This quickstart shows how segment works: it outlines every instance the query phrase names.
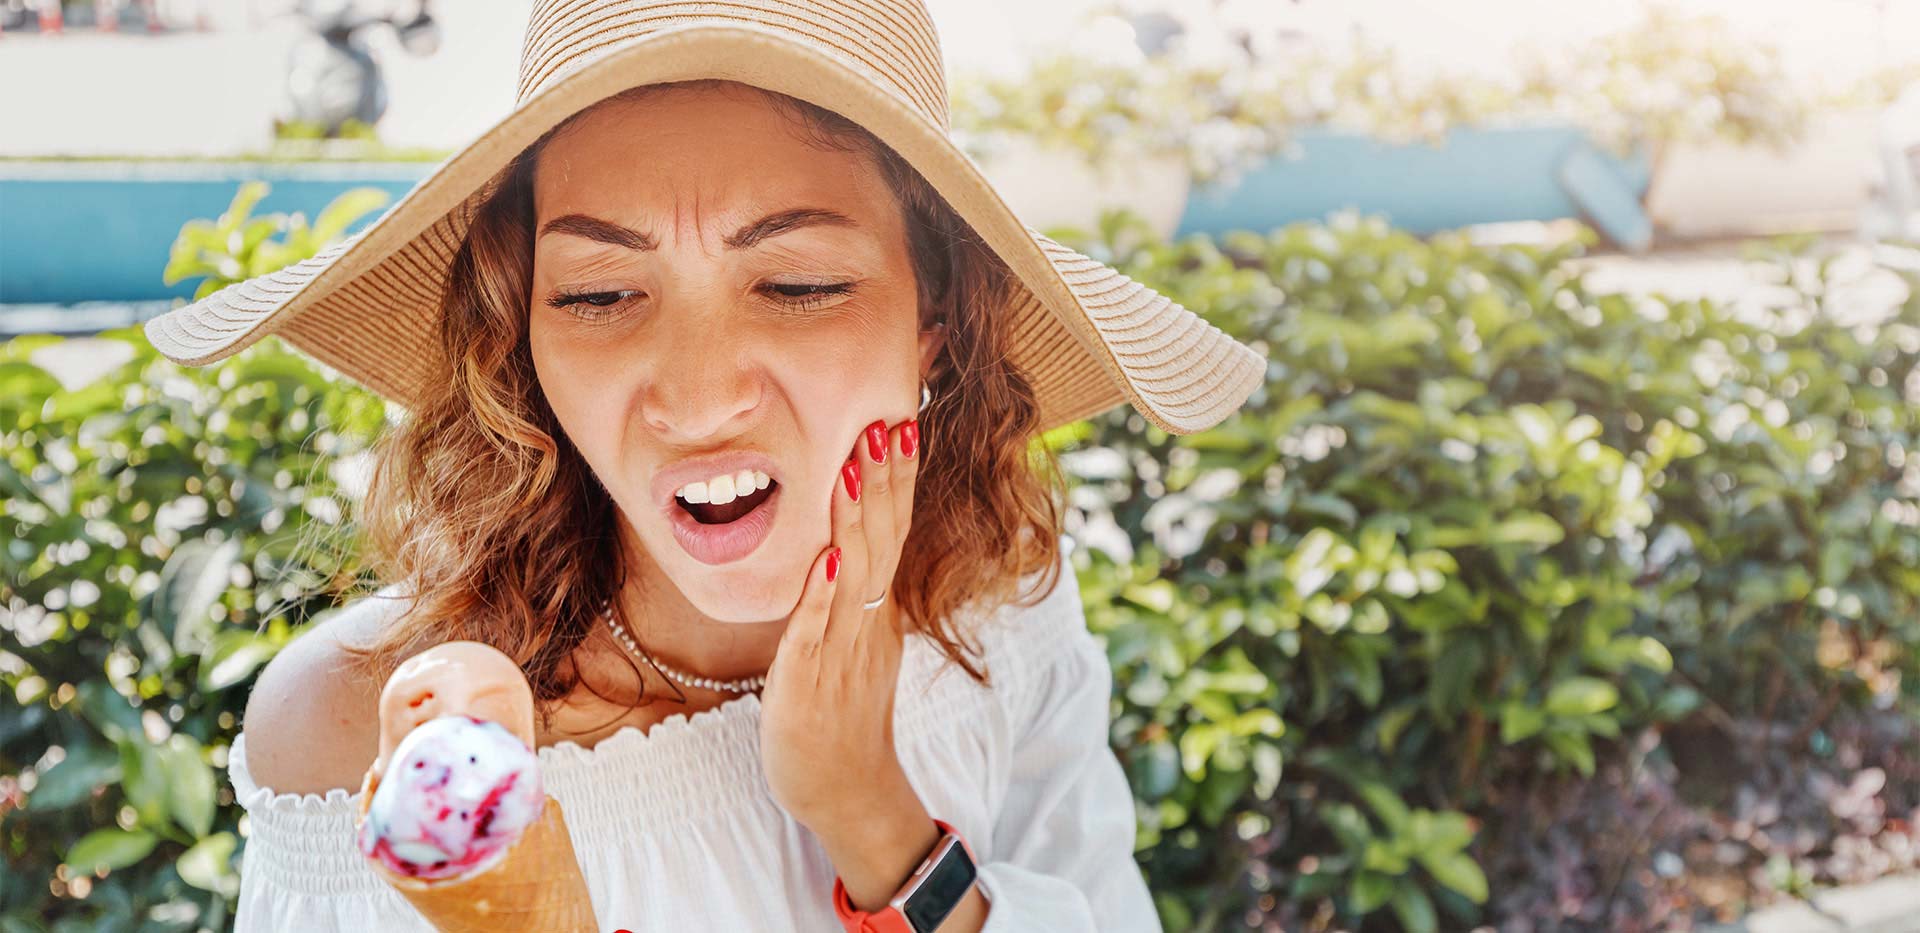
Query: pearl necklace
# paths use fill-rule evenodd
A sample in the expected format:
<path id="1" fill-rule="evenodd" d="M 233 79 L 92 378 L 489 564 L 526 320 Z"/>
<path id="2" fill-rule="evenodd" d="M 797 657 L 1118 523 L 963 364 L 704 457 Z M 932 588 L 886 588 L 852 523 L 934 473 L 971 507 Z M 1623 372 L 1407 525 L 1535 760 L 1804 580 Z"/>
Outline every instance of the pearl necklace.
<path id="1" fill-rule="evenodd" d="M 723 681 L 684 673 L 652 657 L 639 646 L 625 629 L 615 623 L 612 610 L 610 606 L 601 616 L 608 628 L 620 643 L 634 656 L 644 662 L 654 666 L 667 676 L 685 686 L 713 690 L 719 692 L 746 693 L 763 689 L 766 681 L 765 674 L 729 681 Z"/>

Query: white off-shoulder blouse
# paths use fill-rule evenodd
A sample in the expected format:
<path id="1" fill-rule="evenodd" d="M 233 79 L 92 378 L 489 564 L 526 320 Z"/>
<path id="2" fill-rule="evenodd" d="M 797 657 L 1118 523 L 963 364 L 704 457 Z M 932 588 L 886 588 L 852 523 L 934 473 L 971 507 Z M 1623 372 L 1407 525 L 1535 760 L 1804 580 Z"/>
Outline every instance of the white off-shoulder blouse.
<path id="1" fill-rule="evenodd" d="M 1111 669 L 1101 646 L 1088 631 L 1069 553 L 1073 542 L 1063 537 L 1061 582 L 1049 597 L 1032 607 L 1007 605 L 981 615 L 980 643 L 995 684 L 983 688 L 945 658 L 931 639 L 914 633 L 906 638 L 895 712 L 895 742 L 907 776 L 929 811 L 960 830 L 978 859 L 978 883 L 991 908 L 983 933 L 1158 933 L 1161 927 L 1133 852 L 1136 816 L 1127 779 L 1109 744 Z M 630 725 L 586 749 L 568 741 L 537 750 L 547 791 L 562 805 L 601 930 L 645 933 L 692 930 L 842 932 L 829 903 L 836 872 L 815 834 L 779 808 L 766 785 L 759 754 L 760 697 L 748 693 L 692 715 L 675 714 L 644 732 Z M 230 747 L 228 771 L 237 799 L 247 812 L 236 931 L 432 931 L 429 925 L 367 866 L 354 846 L 353 819 L 359 796 L 337 788 L 323 795 L 279 793 L 255 783 L 246 770 L 244 731 Z"/>

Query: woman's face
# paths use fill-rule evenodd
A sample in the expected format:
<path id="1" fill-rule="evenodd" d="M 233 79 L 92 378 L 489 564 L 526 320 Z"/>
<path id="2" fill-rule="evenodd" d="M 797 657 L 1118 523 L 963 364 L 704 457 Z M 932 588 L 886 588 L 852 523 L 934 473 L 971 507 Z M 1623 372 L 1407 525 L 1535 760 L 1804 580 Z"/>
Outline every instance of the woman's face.
<path id="1" fill-rule="evenodd" d="M 757 92 L 731 89 L 673 89 L 638 102 L 609 102 L 584 115 L 543 149 L 534 179 L 536 228 L 528 339 L 540 384 L 562 427 L 624 515 L 625 533 L 702 614 L 728 622 L 775 621 L 792 612 L 814 557 L 829 544 L 831 490 L 863 429 L 878 419 L 892 425 L 915 415 L 921 374 L 938 349 L 938 331 L 918 332 L 916 283 L 899 204 L 866 154 L 815 149 L 797 135 L 801 128 Z M 751 480 L 730 504 L 683 505 L 675 492 L 724 475 Z M 771 482 L 750 497 L 757 470 Z M 704 499 L 723 496 L 709 481 Z M 730 514 L 757 502 L 745 517 Z"/>

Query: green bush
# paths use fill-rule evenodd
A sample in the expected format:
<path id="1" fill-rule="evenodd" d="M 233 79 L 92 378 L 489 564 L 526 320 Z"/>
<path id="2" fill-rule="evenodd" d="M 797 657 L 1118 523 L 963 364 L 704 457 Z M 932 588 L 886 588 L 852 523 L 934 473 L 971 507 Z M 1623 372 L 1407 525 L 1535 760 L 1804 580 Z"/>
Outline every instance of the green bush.
<path id="1" fill-rule="evenodd" d="M 237 811 L 230 788 L 216 781 L 255 671 L 295 634 L 295 624 L 327 606 L 314 598 L 337 571 L 312 531 L 341 522 L 345 503 L 327 467 L 362 450 L 384 415 L 378 400 L 353 392 L 274 341 L 256 346 L 220 369 L 182 369 L 160 358 L 136 328 L 104 334 L 127 360 L 98 381 L 68 392 L 29 359 L 53 338 L 15 338 L 0 351 L 0 483 L 8 492 L 0 536 L 7 541 L 0 649 L 0 818 L 0 845 L 8 863 L 0 876 L 0 929 L 129 929 L 221 929 L 237 888 Z"/>
<path id="2" fill-rule="evenodd" d="M 216 780 L 254 674 L 296 631 L 295 624 L 328 606 L 313 598 L 339 568 L 322 562 L 316 531 L 341 520 L 344 500 L 327 466 L 362 449 L 384 415 L 378 401 L 342 387 L 275 341 L 258 345 L 222 368 L 182 369 L 159 357 L 136 328 L 101 335 L 126 348 L 124 364 L 88 386 L 66 391 L 29 356 L 54 338 L 17 338 L 0 348 L 0 479 L 6 491 L 0 562 L 0 835 L 0 930 L 225 929 L 236 885 L 238 811 L 226 782 Z"/>
<path id="3" fill-rule="evenodd" d="M 251 348 L 221 368 L 180 368 L 159 356 L 137 327 L 101 334 L 110 373 L 69 391 L 33 360 L 58 338 L 22 336 L 0 347 L 0 485 L 7 495 L 0 521 L 0 686 L 0 850 L 0 930 L 222 929 L 238 889 L 239 810 L 218 776 L 255 672 L 310 618 L 329 609 L 324 595 L 348 565 L 351 549 L 323 547 L 344 537 L 345 499 L 334 471 L 364 449 L 385 417 L 384 404 L 272 340 Z M 259 182 L 244 184 L 221 219 L 187 223 L 173 249 L 166 281 L 204 277 L 197 294 L 309 257 L 387 199 L 376 189 L 357 189 L 334 200 L 311 227 L 300 215 L 249 216 L 268 188 Z"/>
<path id="4" fill-rule="evenodd" d="M 1904 461 L 1915 445 L 1919 296 L 1878 332 L 1855 332 L 1826 317 L 1825 263 L 1799 278 L 1794 300 L 1763 328 L 1711 303 L 1590 294 L 1568 262 L 1582 247 L 1480 249 L 1458 234 L 1424 240 L 1349 216 L 1331 224 L 1164 244 L 1115 217 L 1087 249 L 1271 351 L 1271 378 L 1240 414 L 1203 435 L 1170 438 L 1125 409 L 1098 418 L 1065 460 L 1082 481 L 1077 503 L 1088 528 L 1107 528 L 1126 555 L 1088 548 L 1081 577 L 1091 624 L 1107 638 L 1119 692 L 1115 734 L 1140 804 L 1141 853 L 1169 929 L 1213 930 L 1252 910 L 1315 929 L 1389 913 L 1409 931 L 1479 922 L 1498 854 L 1472 844 L 1481 822 L 1542 836 L 1552 827 L 1506 804 L 1540 782 L 1588 779 L 1624 733 L 1706 714 L 1798 718 L 1913 701 L 1920 628 L 1916 480 Z"/>
<path id="5" fill-rule="evenodd" d="M 1072 242 L 1271 352 L 1270 378 L 1242 412 L 1205 434 L 1171 438 L 1124 408 L 1053 433 L 1076 483 L 1071 516 L 1083 597 L 1115 667 L 1115 742 L 1138 798 L 1140 860 L 1169 931 L 1250 926 L 1456 928 L 1485 920 L 1608 929 L 1626 908 L 1514 918 L 1498 912 L 1549 871 L 1517 842 L 1545 836 L 1550 815 L 1517 803 L 1559 788 L 1572 800 L 1665 728 L 1716 729 L 1741 718 L 1802 725 L 1783 743 L 1817 751 L 1826 721 L 1854 710 L 1912 707 L 1920 508 L 1909 469 L 1920 298 L 1878 331 L 1853 331 L 1824 319 L 1821 268 L 1789 289 L 1805 326 L 1744 324 L 1715 304 L 1589 294 L 1571 261 L 1582 249 L 1482 248 L 1451 234 L 1422 241 L 1367 219 L 1165 244 L 1118 216 Z M 51 338 L 15 339 L 0 352 L 0 535 L 6 542 L 0 625 L 0 930 L 221 928 L 232 908 L 241 814 L 217 777 L 255 671 L 327 603 L 351 549 L 305 546 L 341 534 L 353 463 L 383 422 L 384 405 L 270 340 L 209 371 L 173 367 L 132 330 L 110 334 L 129 359 L 98 382 L 66 391 L 29 358 Z M 1630 830 L 1598 815 L 1592 838 Z"/>

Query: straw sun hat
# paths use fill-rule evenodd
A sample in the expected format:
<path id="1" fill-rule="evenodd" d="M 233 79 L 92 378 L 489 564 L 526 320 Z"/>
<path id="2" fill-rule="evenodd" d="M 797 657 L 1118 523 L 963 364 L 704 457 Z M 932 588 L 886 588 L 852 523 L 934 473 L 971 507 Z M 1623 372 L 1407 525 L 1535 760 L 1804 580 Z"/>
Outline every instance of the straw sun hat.
<path id="1" fill-rule="evenodd" d="M 476 208 L 497 184 L 509 159 L 565 118 L 619 91 L 642 84 L 706 78 L 728 79 L 787 94 L 842 114 L 867 128 L 915 167 L 1005 262 L 1023 286 L 1006 312 L 1016 319 L 1013 358 L 1034 383 L 1047 429 L 1128 403 L 1163 430 L 1184 435 L 1216 425 L 1230 415 L 1264 379 L 1265 358 L 1170 299 L 1024 225 L 948 133 L 948 100 L 939 38 L 922 0 L 538 0 L 526 29 L 515 107 L 507 116 L 443 163 L 374 223 L 309 260 L 239 283 L 148 321 L 144 332 L 160 352 L 180 364 L 199 366 L 225 359 L 271 333 L 392 401 L 413 408 L 435 391 L 441 358 L 436 322 L 448 272 Z"/>

